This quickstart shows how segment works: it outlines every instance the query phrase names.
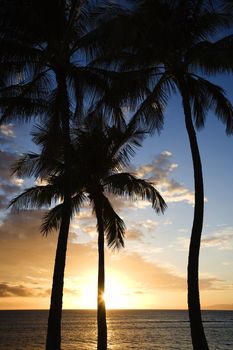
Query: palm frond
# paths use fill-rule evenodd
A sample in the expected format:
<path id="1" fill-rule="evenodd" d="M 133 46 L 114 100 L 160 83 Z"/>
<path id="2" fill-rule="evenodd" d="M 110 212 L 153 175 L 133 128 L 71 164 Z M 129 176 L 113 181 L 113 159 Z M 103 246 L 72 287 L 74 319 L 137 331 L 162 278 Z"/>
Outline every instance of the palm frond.
<path id="1" fill-rule="evenodd" d="M 194 69 L 201 69 L 202 73 L 208 75 L 227 72 L 232 72 L 233 68 L 232 62 L 233 60 L 233 34 L 223 38 L 215 42 L 205 41 L 199 43 L 190 49 L 188 56 L 188 60 L 190 63 L 191 71 Z"/>
<path id="2" fill-rule="evenodd" d="M 107 242 L 108 246 L 111 247 L 115 248 L 120 249 L 120 247 L 124 247 L 124 243 L 125 225 L 123 220 L 117 215 L 108 199 L 104 196 L 102 196 L 103 210 L 103 214 L 104 230 L 106 234 Z"/>
<path id="3" fill-rule="evenodd" d="M 83 203 L 87 200 L 87 195 L 86 197 L 85 193 L 81 190 L 75 194 L 72 198 L 71 200 L 72 202 L 72 215 L 74 215 L 74 214 L 79 212 L 81 207 L 82 207 Z"/>
<path id="4" fill-rule="evenodd" d="M 41 186 L 35 186 L 27 189 L 22 193 L 16 197 L 12 199 L 9 205 L 12 209 L 12 210 L 17 212 L 21 210 L 21 209 L 36 208 L 40 208 L 44 206 L 50 206 L 52 201 L 56 201 L 60 199 L 60 195 L 57 190 L 57 189 L 54 185 L 48 184 L 49 185 Z"/>
<path id="5" fill-rule="evenodd" d="M 33 153 L 28 153 L 19 158 L 12 167 L 12 174 L 14 174 L 18 177 L 29 177 L 33 175 L 37 177 L 40 172 L 41 166 L 41 157 L 39 154 Z"/>
<path id="6" fill-rule="evenodd" d="M 64 165 L 61 162 L 59 158 L 52 157 L 48 150 L 46 150 L 40 154 L 32 153 L 28 153 L 23 155 L 13 164 L 12 169 L 12 174 L 14 174 L 18 177 L 29 177 L 33 176 L 37 179 L 46 180 L 52 179 L 55 175 L 62 174 L 64 169 Z"/>
<path id="7" fill-rule="evenodd" d="M 56 117 L 58 117 L 54 113 L 49 120 L 43 123 L 43 126 L 39 125 L 35 126 L 32 132 L 33 140 L 41 149 L 41 173 L 45 170 L 51 175 L 55 175 L 63 172 L 64 170 L 63 148 L 62 143 L 62 132 L 59 124 Z"/>
<path id="8" fill-rule="evenodd" d="M 190 93 L 193 104 L 193 110 L 195 119 L 196 127 L 198 128 L 203 127 L 205 121 L 205 117 L 206 113 L 209 109 L 213 110 L 215 114 L 226 126 L 226 133 L 230 135 L 233 131 L 233 107 L 231 103 L 225 95 L 224 90 L 220 87 L 202 78 L 196 76 L 195 79 L 189 76 L 188 80 Z"/>
<path id="9" fill-rule="evenodd" d="M 167 102 L 172 90 L 174 89 L 174 85 L 172 82 L 170 75 L 164 74 L 159 80 L 151 92 L 148 92 L 148 96 L 141 104 L 134 115 L 132 117 L 130 123 L 137 125 L 142 128 L 151 132 L 157 130 L 159 133 L 163 127 L 164 117 L 163 112 L 166 106 Z"/>
<path id="10" fill-rule="evenodd" d="M 92 59 L 98 54 L 104 50 L 106 54 L 107 48 L 113 48 L 115 44 L 120 45 L 122 45 L 122 41 L 126 42 L 128 36 L 125 35 L 125 27 L 129 31 L 131 27 L 131 38 L 134 33 L 135 40 L 137 35 L 134 30 L 136 27 L 129 26 L 129 22 L 131 19 L 128 12 L 125 7 L 107 2 L 102 1 L 98 3 L 98 8 L 95 9 L 92 16 L 92 28 L 88 30 L 84 34 L 77 42 L 73 50 L 76 50 L 80 48 L 86 53 L 87 57 Z M 111 32 L 111 36 L 105 34 Z M 124 33 L 122 36 L 121 33 Z"/>
<path id="11" fill-rule="evenodd" d="M 41 232 L 45 235 L 47 236 L 51 231 L 55 230 L 59 230 L 61 222 L 62 217 L 63 203 L 62 204 L 58 204 L 58 205 L 51 209 L 44 215 L 41 226 Z"/>
<path id="12" fill-rule="evenodd" d="M 4 97 L 0 97 L 0 110 L 2 114 L 0 118 L 0 124 L 5 123 L 9 123 L 15 120 L 22 122 L 26 122 L 39 116 L 42 117 L 46 115 L 48 109 L 48 105 L 47 101 L 44 101 L 40 99 L 16 97 L 12 98 Z"/>
<path id="13" fill-rule="evenodd" d="M 67 73 L 72 77 L 72 79 L 79 81 L 79 85 L 82 85 L 83 91 L 85 91 L 85 95 L 97 96 L 101 96 L 108 88 L 108 79 L 110 79 L 110 72 L 105 71 L 105 72 L 89 67 L 80 67 L 73 65 L 69 65 Z"/>
<path id="14" fill-rule="evenodd" d="M 58 230 L 60 227 L 61 222 L 62 218 L 63 206 L 65 205 L 62 203 L 56 206 L 48 211 L 43 218 L 43 220 L 41 226 L 41 232 L 46 235 L 52 231 L 53 230 Z M 86 196 L 81 192 L 72 197 L 72 202 L 71 206 L 72 206 L 70 215 L 70 219 L 72 219 L 72 216 L 80 210 L 80 208 L 85 200 L 86 200 Z"/>
<path id="15" fill-rule="evenodd" d="M 135 153 L 135 149 L 141 146 L 144 139 L 146 135 L 146 131 L 139 129 L 137 126 L 135 129 L 135 124 L 128 124 L 121 128 L 115 128 L 113 127 L 108 129 L 108 138 L 110 141 L 108 149 L 109 156 L 114 160 L 115 158 L 115 164 L 119 166 L 123 167 L 127 166 L 131 158 Z"/>
<path id="16" fill-rule="evenodd" d="M 156 210 L 157 213 L 161 212 L 163 213 L 166 208 L 166 204 L 164 200 L 160 194 L 151 183 L 146 180 L 136 178 L 136 177 L 128 173 L 118 173 L 120 174 L 115 174 L 108 177 L 104 180 L 104 188 L 107 192 L 134 200 L 135 199 L 147 200 L 152 203 L 152 208 Z"/>
<path id="17" fill-rule="evenodd" d="M 124 114 L 118 100 L 112 96 L 113 91 L 111 90 L 110 90 L 106 92 L 102 98 L 97 100 L 98 101 L 93 101 L 93 103 L 88 111 L 87 120 L 91 123 L 94 119 L 98 119 L 104 121 L 108 121 L 109 125 L 115 125 L 120 127 L 120 126 L 125 124 Z"/>

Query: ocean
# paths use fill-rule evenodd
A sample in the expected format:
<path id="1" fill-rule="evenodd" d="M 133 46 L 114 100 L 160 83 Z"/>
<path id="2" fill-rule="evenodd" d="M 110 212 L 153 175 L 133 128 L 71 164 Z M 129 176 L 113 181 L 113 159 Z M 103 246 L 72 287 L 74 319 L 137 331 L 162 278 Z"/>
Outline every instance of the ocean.
<path id="1" fill-rule="evenodd" d="M 187 311 L 165 310 L 111 310 L 107 312 L 109 350 L 126 350 L 130 349 L 151 350 L 187 350 L 192 349 Z M 47 318 L 48 311 L 0 311 L 0 350 L 44 350 Z M 96 350 L 96 312 L 93 310 L 63 310 L 62 338 L 62 350 Z M 233 311 L 203 311 L 204 326 L 210 349 L 211 350 L 233 350 Z"/>

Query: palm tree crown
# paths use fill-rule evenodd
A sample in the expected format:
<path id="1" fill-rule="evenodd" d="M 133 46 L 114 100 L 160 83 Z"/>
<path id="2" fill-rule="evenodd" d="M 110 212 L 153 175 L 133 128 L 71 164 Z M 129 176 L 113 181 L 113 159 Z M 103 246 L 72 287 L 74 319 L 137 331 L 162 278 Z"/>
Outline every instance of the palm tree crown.
<path id="1" fill-rule="evenodd" d="M 165 203 L 158 191 L 154 188 L 152 184 L 145 180 L 139 179 L 132 174 L 123 171 L 129 163 L 131 157 L 134 153 L 134 148 L 140 146 L 141 142 L 144 137 L 144 132 L 125 125 L 121 130 L 113 126 L 101 125 L 98 123 L 92 125 L 88 124 L 75 130 L 72 135 L 72 174 L 71 178 L 72 198 L 72 208 L 71 217 L 82 206 L 84 201 L 89 200 L 91 203 L 95 197 L 102 197 L 106 202 L 106 215 L 111 213 L 110 209 L 111 205 L 106 196 L 111 194 L 134 199 L 138 198 L 150 201 L 156 212 L 163 212 L 166 207 Z M 52 157 L 48 157 L 48 142 L 51 135 L 44 127 L 37 127 L 37 130 L 33 134 L 34 141 L 43 148 L 41 154 L 30 153 L 22 156 L 15 165 L 14 169 L 14 173 L 19 176 L 29 176 L 33 175 L 47 184 L 43 185 L 37 185 L 27 189 L 21 194 L 11 201 L 11 205 L 13 210 L 42 207 L 49 207 L 54 203 L 63 201 L 64 197 L 64 157 L 62 147 L 52 148 L 53 152 Z M 61 213 L 59 209 L 54 216 L 55 208 L 60 208 L 63 204 L 59 204 L 50 210 L 46 216 L 42 226 L 42 231 L 47 234 L 50 230 L 59 228 L 60 215 Z M 120 234 L 114 238 L 113 232 L 106 226 L 107 237 L 109 245 L 118 247 L 124 245 L 123 238 Z M 55 136 L 59 139 L 57 132 Z M 54 220 L 50 221 L 52 216 Z"/>
<path id="2" fill-rule="evenodd" d="M 104 261 L 104 234 L 106 235 L 108 246 L 119 248 L 124 245 L 125 226 L 123 221 L 117 214 L 108 198 L 109 194 L 132 198 L 137 198 L 149 200 L 156 212 L 163 212 L 166 207 L 164 200 L 152 184 L 129 173 L 122 171 L 128 163 L 134 152 L 134 147 L 139 146 L 144 136 L 143 132 L 126 126 L 121 129 L 115 127 L 104 126 L 97 123 L 75 130 L 73 137 L 72 150 L 71 189 L 72 193 L 70 219 L 78 211 L 85 201 L 89 199 L 97 219 L 99 262 L 98 279 L 98 310 L 97 314 L 98 326 L 98 350 L 107 350 L 107 330 L 105 304 L 103 298 L 105 284 Z M 19 176 L 33 174 L 47 181 L 46 185 L 33 187 L 26 190 L 20 195 L 11 201 L 11 205 L 14 209 L 50 206 L 53 202 L 62 201 L 48 212 L 44 217 L 42 225 L 42 231 L 47 234 L 50 230 L 59 228 L 61 222 L 64 197 L 64 163 L 62 155 L 62 149 L 56 149 L 53 159 L 46 157 L 46 152 L 40 155 L 30 154 L 23 156 L 16 165 L 15 170 Z M 34 134 L 34 139 L 47 150 L 48 132 L 40 128 L 39 134 Z"/>
<path id="3" fill-rule="evenodd" d="M 195 185 L 195 201 L 194 216 L 189 253 L 188 274 L 188 300 L 191 330 L 193 346 L 195 350 L 208 348 L 202 324 L 200 308 L 198 278 L 198 267 L 201 236 L 203 221 L 204 197 L 204 191 L 201 160 L 195 130 L 204 126 L 207 113 L 210 109 L 225 124 L 227 134 L 233 134 L 233 108 L 230 102 L 226 97 L 223 89 L 209 81 L 208 76 L 224 72 L 232 72 L 233 39 L 232 35 L 220 39 L 216 39 L 222 32 L 224 28 L 228 28 L 232 23 L 232 17 L 225 9 L 224 2 L 219 2 L 200 0 L 182 1 L 165 0 L 161 1 L 143 0 L 136 2 L 132 11 L 126 15 L 120 16 L 115 20 L 104 25 L 108 30 L 108 36 L 104 39 L 103 46 L 109 46 L 109 53 L 107 57 L 103 57 L 102 63 L 105 67 L 109 62 L 116 61 L 119 69 L 122 73 L 121 77 L 113 89 L 114 96 L 136 110 L 130 124 L 149 128 L 149 131 L 159 130 L 163 127 L 164 119 L 163 112 L 172 93 L 178 91 L 181 95 L 186 127 L 189 139 L 193 162 Z M 110 43 L 119 44 L 119 53 Z M 118 40 L 115 29 L 119 26 Z M 123 34 L 127 27 L 128 22 L 127 36 Z M 100 59 L 97 64 L 101 64 Z"/>
<path id="4" fill-rule="evenodd" d="M 92 103 L 101 98 L 109 87 L 110 78 L 106 71 L 95 69 L 89 66 L 78 43 L 85 33 L 91 29 L 93 21 L 93 14 L 97 12 L 95 4 L 86 2 L 82 0 L 44 1 L 23 1 L 19 3 L 13 0 L 4 5 L 4 9 L 0 14 L 0 45 L 2 49 L 0 62 L 2 65 L 10 63 L 17 68 L 12 72 L 13 80 L 7 83 L 0 91 L 0 107 L 1 115 L 0 122 L 9 122 L 14 119 L 24 121 L 39 116 L 46 126 L 49 135 L 62 133 L 61 143 L 64 151 L 63 194 L 63 204 L 60 208 L 61 216 L 53 279 L 53 283 L 49 316 L 46 346 L 46 350 L 59 350 L 61 341 L 61 322 L 63 285 L 66 251 L 70 220 L 70 214 L 72 209 L 71 196 L 72 191 L 70 178 L 71 174 L 71 156 L 72 150 L 70 132 L 70 125 L 73 119 L 81 119 Z M 108 113 L 113 112 L 114 106 L 108 106 Z M 47 143 L 48 147 L 56 138 L 51 138 Z M 50 151 L 43 151 L 48 155 L 51 150 L 50 146 Z"/>

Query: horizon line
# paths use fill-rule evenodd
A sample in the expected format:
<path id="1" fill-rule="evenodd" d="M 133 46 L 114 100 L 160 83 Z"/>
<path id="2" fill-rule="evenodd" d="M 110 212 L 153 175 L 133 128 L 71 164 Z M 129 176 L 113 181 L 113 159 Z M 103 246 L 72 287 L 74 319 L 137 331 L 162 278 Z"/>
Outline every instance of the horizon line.
<path id="1" fill-rule="evenodd" d="M 108 308 L 110 309 L 106 309 L 106 311 L 188 311 L 188 308 L 123 308 Z M 21 308 L 23 309 L 0 309 L 0 311 L 49 311 L 49 307 L 48 309 L 37 308 L 39 309 L 25 309 Z M 64 308 L 63 311 L 97 311 L 97 309 L 95 308 Z M 208 307 L 203 307 L 201 311 L 233 311 L 233 307 L 228 309 L 224 308 L 225 309 L 217 308 L 215 309 L 210 306 Z"/>

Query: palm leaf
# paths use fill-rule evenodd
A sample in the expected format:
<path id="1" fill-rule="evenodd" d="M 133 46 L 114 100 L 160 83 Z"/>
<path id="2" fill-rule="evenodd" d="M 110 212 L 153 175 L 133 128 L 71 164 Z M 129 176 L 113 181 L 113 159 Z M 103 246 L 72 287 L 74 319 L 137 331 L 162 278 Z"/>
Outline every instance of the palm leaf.
<path id="1" fill-rule="evenodd" d="M 141 104 L 132 118 L 130 122 L 132 124 L 138 125 L 140 127 L 146 129 L 150 132 L 153 132 L 154 130 L 161 131 L 163 124 L 164 117 L 163 113 L 165 106 L 166 108 L 167 101 L 171 93 L 171 90 L 174 90 L 174 86 L 169 74 L 164 74 L 159 80 L 151 92 L 148 92 L 148 96 Z"/>
<path id="2" fill-rule="evenodd" d="M 41 226 L 41 232 L 45 235 L 47 236 L 51 231 L 55 230 L 59 230 L 62 217 L 62 212 L 63 204 L 60 204 L 51 209 L 44 215 Z"/>
<path id="3" fill-rule="evenodd" d="M 205 121 L 205 116 L 206 112 L 210 109 L 214 111 L 215 115 L 226 125 L 226 133 L 230 135 L 233 131 L 233 107 L 229 100 L 226 97 L 222 88 L 202 78 L 195 76 L 195 79 L 189 76 L 188 78 L 189 89 L 191 97 L 193 104 L 193 110 L 195 119 L 196 127 L 199 128 L 203 126 Z"/>
<path id="4" fill-rule="evenodd" d="M 159 192 L 157 191 L 151 183 L 147 181 L 142 179 L 138 179 L 134 176 L 128 173 L 121 173 L 115 174 L 110 176 L 104 180 L 104 187 L 107 192 L 115 194 L 124 197 L 134 200 L 135 199 L 147 200 L 147 201 L 151 202 L 153 209 L 155 209 L 157 213 L 161 212 L 163 213 L 166 208 L 166 204 Z"/>
<path id="5" fill-rule="evenodd" d="M 62 213 L 64 205 L 65 204 L 61 203 L 56 206 L 48 211 L 43 218 L 43 219 L 41 227 L 41 232 L 46 235 L 52 231 L 53 230 L 58 230 L 60 227 L 61 222 L 62 218 Z M 85 195 L 81 192 L 77 194 L 72 198 L 72 206 L 70 219 L 73 215 L 79 211 L 83 203 L 86 199 Z"/>
<path id="6" fill-rule="evenodd" d="M 39 154 L 33 153 L 27 153 L 29 154 L 25 154 L 16 161 L 12 168 L 12 173 L 16 175 L 18 177 L 29 177 L 33 175 L 37 178 L 39 176 L 41 168 L 41 157 Z"/>
<path id="7" fill-rule="evenodd" d="M 107 241 L 108 246 L 111 247 L 119 249 L 120 247 L 124 247 L 124 242 L 125 226 L 124 222 L 116 213 L 112 207 L 108 199 L 104 196 L 102 196 L 103 210 L 104 232 L 105 230 Z"/>
<path id="8" fill-rule="evenodd" d="M 59 200 L 60 196 L 56 186 L 49 184 L 48 185 L 42 186 L 35 186 L 27 189 L 22 193 L 13 199 L 11 201 L 9 205 L 10 208 L 11 206 L 13 211 L 20 211 L 21 209 L 36 208 L 40 208 L 44 206 L 50 206 L 52 202 L 52 201 L 56 201 Z"/>

